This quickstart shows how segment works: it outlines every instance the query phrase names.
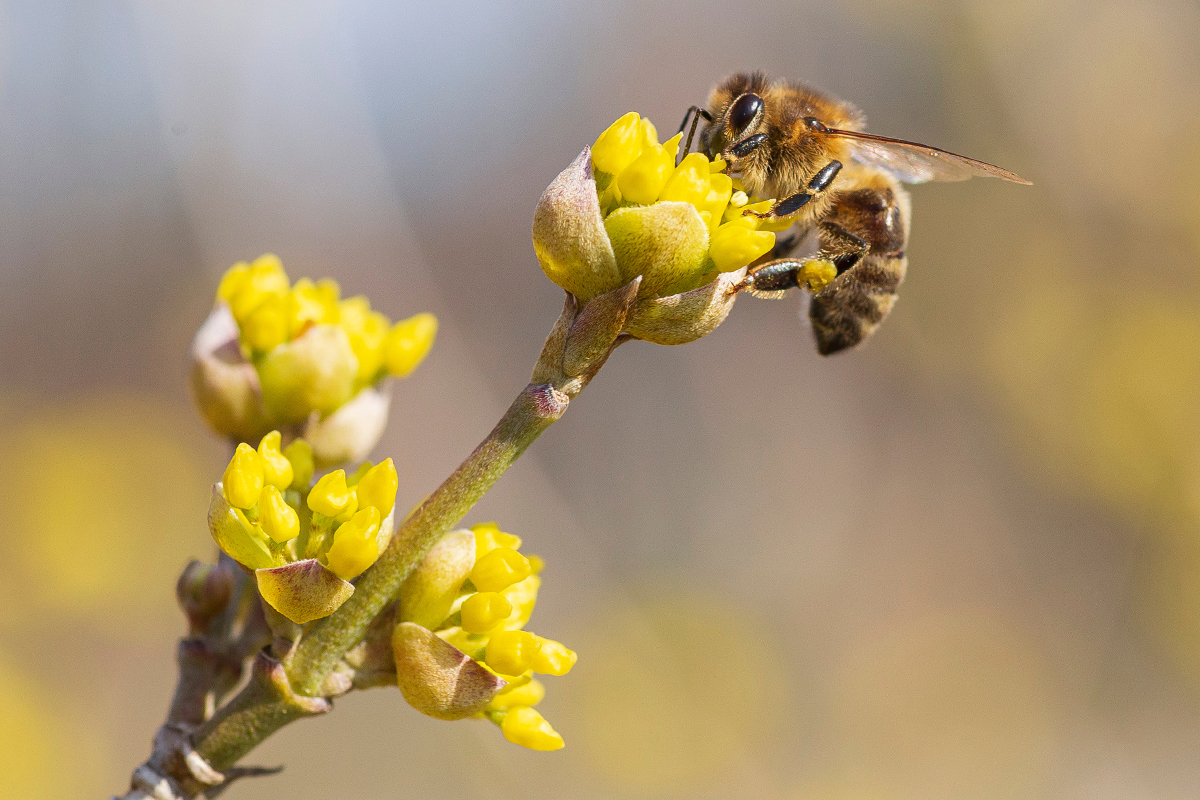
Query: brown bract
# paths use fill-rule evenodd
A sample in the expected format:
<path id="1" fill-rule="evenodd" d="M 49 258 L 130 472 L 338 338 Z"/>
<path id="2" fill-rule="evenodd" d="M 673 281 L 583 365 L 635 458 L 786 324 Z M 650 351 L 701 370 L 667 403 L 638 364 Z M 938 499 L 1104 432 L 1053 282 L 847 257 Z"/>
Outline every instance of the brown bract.
<path id="1" fill-rule="evenodd" d="M 481 713 L 494 696 L 506 685 L 505 681 L 481 666 L 469 657 L 422 626 L 409 622 L 403 622 L 395 627 L 392 640 L 398 684 L 407 702 L 419 711 L 435 718 L 447 720 L 463 719 Z"/>
<path id="2" fill-rule="evenodd" d="M 258 569 L 255 573 L 260 594 L 267 603 L 294 623 L 302 624 L 330 615 L 346 601 L 354 591 L 354 586 L 323 566 L 315 559 L 306 559 L 274 568 Z"/>

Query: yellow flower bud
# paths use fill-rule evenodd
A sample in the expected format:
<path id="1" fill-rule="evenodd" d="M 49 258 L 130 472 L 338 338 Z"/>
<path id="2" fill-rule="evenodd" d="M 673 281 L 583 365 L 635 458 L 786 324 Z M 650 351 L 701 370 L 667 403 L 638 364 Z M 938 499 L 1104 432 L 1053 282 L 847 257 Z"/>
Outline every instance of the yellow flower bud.
<path id="1" fill-rule="evenodd" d="M 314 511 L 330 517 L 336 517 L 346 511 L 355 499 L 354 492 L 347 487 L 344 470 L 338 469 L 321 477 L 312 488 L 307 499 L 308 507 Z"/>
<path id="2" fill-rule="evenodd" d="M 775 238 L 774 233 L 752 230 L 736 220 L 722 224 L 713 234 L 710 246 L 710 255 L 717 268 L 723 272 L 733 271 L 749 264 L 766 253 L 774 246 Z"/>
<path id="3" fill-rule="evenodd" d="M 339 526 L 334 534 L 334 541 L 326 556 L 329 569 L 344 580 L 351 580 L 370 566 L 378 558 L 380 550 L 376 535 L 378 531 L 381 519 L 378 510 L 373 507 L 369 507 L 358 512 L 348 521 Z"/>
<path id="4" fill-rule="evenodd" d="M 469 529 L 475 534 L 476 550 L 475 556 L 477 561 L 496 547 L 506 547 L 515 550 L 520 548 L 522 541 L 518 536 L 501 531 L 496 522 L 487 522 L 474 525 Z"/>
<path id="5" fill-rule="evenodd" d="M 219 284 L 216 298 L 229 302 L 230 298 L 234 295 L 246 278 L 249 271 L 249 264 L 245 262 L 237 262 L 225 272 Z"/>
<path id="6" fill-rule="evenodd" d="M 294 470 L 289 460 L 280 450 L 281 436 L 280 431 L 272 431 L 264 436 L 261 440 L 257 451 L 263 463 L 265 483 L 282 490 L 286 489 L 293 484 Z"/>
<path id="7" fill-rule="evenodd" d="M 541 579 L 534 574 L 524 580 L 516 583 L 501 592 L 514 608 L 513 614 L 505 621 L 504 626 L 506 630 L 517 630 L 523 627 L 528 622 L 535 607 L 541 583 Z"/>
<path id="8" fill-rule="evenodd" d="M 374 383 L 384 363 L 384 344 L 390 330 L 391 323 L 386 316 L 378 312 L 369 312 L 352 324 L 343 321 L 342 325 L 349 335 L 351 346 L 358 359 L 358 370 L 356 378 L 360 385 Z"/>
<path id="9" fill-rule="evenodd" d="M 358 362 L 346 332 L 336 325 L 317 325 L 307 330 L 299 337 L 269 351 L 258 365 L 258 373 L 267 410 L 277 419 L 284 422 L 302 422 L 314 411 L 329 415 L 352 398 Z"/>
<path id="10" fill-rule="evenodd" d="M 599 136 L 592 148 L 592 160 L 597 170 L 615 175 L 627 167 L 640 155 L 644 139 L 644 130 L 640 123 L 640 115 L 635 112 L 629 112 L 621 117 Z"/>
<path id="11" fill-rule="evenodd" d="M 293 338 L 311 325 L 337 322 L 338 317 L 338 288 L 336 283 L 326 279 L 315 285 L 309 278 L 302 278 L 296 282 L 287 296 L 285 303 L 289 338 Z"/>
<path id="12" fill-rule="evenodd" d="M 242 443 L 237 446 L 235 453 L 223 475 L 224 494 L 230 505 L 236 508 L 245 509 L 251 508 L 258 502 L 264 486 L 264 469 L 261 457 L 250 445 Z"/>
<path id="13" fill-rule="evenodd" d="M 661 201 L 680 201 L 690 203 L 700 208 L 708 197 L 711 188 L 708 158 L 703 153 L 693 152 L 686 156 L 670 177 L 658 198 Z"/>
<path id="14" fill-rule="evenodd" d="M 461 612 L 462 628 L 470 633 L 487 633 L 496 627 L 511 615 L 513 607 L 503 595 L 493 592 L 479 592 L 469 597 L 462 603 Z"/>
<path id="15" fill-rule="evenodd" d="M 268 484 L 264 489 L 259 500 L 259 521 L 263 531 L 277 543 L 285 543 L 299 535 L 299 518 L 295 510 L 287 504 L 278 488 L 274 485 Z"/>
<path id="16" fill-rule="evenodd" d="M 531 573 L 530 565 L 527 559 L 517 551 L 507 547 L 498 547 L 478 558 L 469 578 L 480 592 L 499 592 L 528 577 Z"/>
<path id="17" fill-rule="evenodd" d="M 708 223 L 710 232 L 715 231 L 721 221 L 726 207 L 729 203 L 732 195 L 732 179 L 727 175 L 713 172 L 710 176 L 710 189 L 703 203 L 698 206 L 703 214 L 707 212 L 710 216 Z"/>
<path id="18" fill-rule="evenodd" d="M 539 647 L 537 652 L 531 661 L 531 667 L 535 672 L 557 676 L 562 676 L 567 674 L 577 661 L 577 654 L 559 642 L 541 637 L 536 637 Z"/>
<path id="19" fill-rule="evenodd" d="M 527 707 L 513 707 L 507 713 L 501 725 L 502 732 L 508 741 L 533 750 L 546 751 L 561 749 L 564 745 L 564 740 L 535 709 Z"/>
<path id="20" fill-rule="evenodd" d="M 526 556 L 529 561 L 531 569 L 533 575 L 538 575 L 544 569 L 545 563 L 541 557 L 535 554 L 530 554 Z"/>
<path id="21" fill-rule="evenodd" d="M 545 696 L 545 687 L 540 681 L 533 679 L 521 684 L 509 684 L 496 695 L 489 704 L 489 709 L 500 710 L 518 706 L 531 707 L 537 705 Z"/>
<path id="22" fill-rule="evenodd" d="M 314 470 L 314 460 L 312 448 L 304 439 L 294 439 L 283 452 L 292 467 L 293 473 L 291 488 L 303 490 L 308 489 Z"/>
<path id="23" fill-rule="evenodd" d="M 660 145 L 655 141 L 645 147 L 642 152 L 617 178 L 617 183 L 620 193 L 631 202 L 642 204 L 651 204 L 657 200 L 675 169 L 674 162 L 682 134 L 677 134 L 664 145 Z"/>
<path id="24" fill-rule="evenodd" d="M 490 668 L 503 675 L 519 675 L 530 669 L 539 649 L 538 639 L 534 634 L 524 631 L 502 631 L 491 635 L 486 648 L 485 662 Z"/>
<path id="25" fill-rule="evenodd" d="M 396 323 L 388 333 L 384 343 L 384 362 L 388 373 L 400 377 L 404 377 L 411 373 L 424 359 L 433 345 L 437 334 L 438 322 L 436 316 L 430 313 L 421 313 Z"/>
<path id="26" fill-rule="evenodd" d="M 241 325 L 246 319 L 267 297 L 282 297 L 288 293 L 290 286 L 289 280 L 278 257 L 267 253 L 250 263 L 243 278 L 239 281 L 228 301 L 234 317 Z"/>
<path id="27" fill-rule="evenodd" d="M 805 262 L 802 266 L 798 276 L 798 283 L 806 284 L 811 292 L 816 293 L 823 289 L 837 277 L 837 268 L 833 262 L 825 259 L 816 259 Z"/>
<path id="28" fill-rule="evenodd" d="M 288 340 L 288 321 L 284 297 L 271 295 L 265 298 L 242 319 L 239 328 L 241 342 L 252 351 L 263 352 L 270 350 Z"/>
<path id="29" fill-rule="evenodd" d="M 372 467 L 360 478 L 355 487 L 357 499 L 360 507 L 375 507 L 382 517 L 386 517 L 395 505 L 395 499 L 398 486 L 398 479 L 393 460 L 389 458 L 379 464 Z"/>

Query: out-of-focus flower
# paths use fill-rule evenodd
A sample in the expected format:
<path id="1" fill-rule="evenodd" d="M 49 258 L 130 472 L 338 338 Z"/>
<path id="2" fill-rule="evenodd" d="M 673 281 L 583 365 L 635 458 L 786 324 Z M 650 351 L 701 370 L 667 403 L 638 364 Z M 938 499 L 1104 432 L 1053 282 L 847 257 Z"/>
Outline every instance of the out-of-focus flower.
<path id="1" fill-rule="evenodd" d="M 402 586 L 393 641 L 398 683 L 407 701 L 421 712 L 442 719 L 487 718 L 499 726 L 508 740 L 534 750 L 553 750 L 563 747 L 563 739 L 534 708 L 544 695 L 544 687 L 533 674 L 565 675 L 576 662 L 576 654 L 560 643 L 524 630 L 536 603 L 542 560 L 519 553 L 521 539 L 500 530 L 496 523 L 488 523 L 449 533 L 437 544 Z"/>
<path id="2" fill-rule="evenodd" d="M 311 450 L 303 439 L 294 440 L 286 450 L 280 451 L 281 434 L 275 430 L 263 437 L 257 450 L 244 443 L 239 444 L 220 482 L 214 485 L 209 514 L 210 533 L 224 552 L 248 570 L 254 571 L 262 599 L 298 625 L 331 614 L 355 591 L 351 581 L 372 564 L 387 545 L 393 532 L 397 473 L 390 458 L 376 465 L 365 462 L 349 477 L 340 469 L 324 476 L 309 488 L 313 471 Z"/>
<path id="3" fill-rule="evenodd" d="M 640 276 L 636 302 L 625 320 L 623 333 L 661 344 L 682 344 L 707 334 L 725 318 L 737 294 L 734 289 L 748 265 L 771 250 L 775 241 L 774 231 L 789 227 L 791 220 L 768 222 L 742 213 L 752 205 L 738 183 L 724 172 L 725 161 L 710 161 L 703 153 L 691 153 L 675 166 L 680 136 L 659 144 L 655 126 L 632 111 L 616 121 L 547 188 L 534 214 L 533 233 L 535 251 L 546 276 L 584 303 L 626 285 Z"/>
<path id="4" fill-rule="evenodd" d="M 372 309 L 366 296 L 341 299 L 339 285 L 331 279 L 289 281 L 277 256 L 267 254 L 250 263 L 240 262 L 229 269 L 219 284 L 215 308 L 197 334 L 192 347 L 191 382 L 200 412 L 213 430 L 240 441 L 254 441 L 273 428 L 308 439 L 319 467 L 359 460 L 375 445 L 386 423 L 389 400 L 385 379 L 409 375 L 428 353 L 436 337 L 437 320 L 426 312 L 393 324 L 385 315 Z"/>

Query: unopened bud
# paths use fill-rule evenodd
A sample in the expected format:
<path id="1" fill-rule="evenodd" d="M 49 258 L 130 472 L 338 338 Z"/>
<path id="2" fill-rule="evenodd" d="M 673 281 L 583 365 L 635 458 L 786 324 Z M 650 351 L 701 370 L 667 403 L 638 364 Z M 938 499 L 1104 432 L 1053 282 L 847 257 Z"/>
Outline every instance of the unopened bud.
<path id="1" fill-rule="evenodd" d="M 249 509 L 257 504 L 264 485 L 264 469 L 262 459 L 250 445 L 241 442 L 237 447 L 233 456 L 224 473 L 223 480 L 225 495 L 231 506 L 242 509 Z"/>
<path id="2" fill-rule="evenodd" d="M 192 629 L 201 629 L 214 617 L 224 610 L 232 594 L 233 578 L 228 570 L 219 565 L 206 564 L 193 559 L 187 566 L 177 582 L 176 591 L 179 604 L 187 616 Z"/>

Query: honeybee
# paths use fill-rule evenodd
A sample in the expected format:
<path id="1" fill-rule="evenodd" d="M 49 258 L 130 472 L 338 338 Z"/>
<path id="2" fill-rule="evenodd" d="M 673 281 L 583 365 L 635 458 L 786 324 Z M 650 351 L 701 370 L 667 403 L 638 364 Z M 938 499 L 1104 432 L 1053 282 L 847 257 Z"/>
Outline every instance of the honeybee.
<path id="1" fill-rule="evenodd" d="M 996 177 L 1023 185 L 1031 183 L 1002 168 L 926 145 L 864 133 L 864 116 L 854 106 L 795 81 L 772 81 L 760 72 L 735 74 L 716 85 L 705 108 L 691 106 L 680 129 L 692 123 L 681 156 L 689 150 L 700 118 L 705 119 L 698 145 L 710 158 L 724 158 L 730 174 L 740 178 L 748 194 L 778 198 L 767 212 L 745 211 L 766 220 L 795 219 L 799 231 L 757 263 L 739 288 L 773 297 L 800 285 L 800 272 L 806 261 L 786 257 L 802 237 L 815 227 L 820 242 L 817 257 L 833 261 L 838 276 L 814 294 L 808 310 L 820 354 L 829 355 L 857 345 L 869 337 L 890 311 L 906 270 L 905 249 L 909 234 L 910 198 L 901 183 L 962 180 L 975 176 Z"/>

